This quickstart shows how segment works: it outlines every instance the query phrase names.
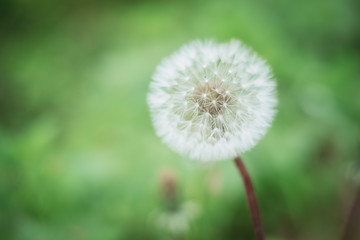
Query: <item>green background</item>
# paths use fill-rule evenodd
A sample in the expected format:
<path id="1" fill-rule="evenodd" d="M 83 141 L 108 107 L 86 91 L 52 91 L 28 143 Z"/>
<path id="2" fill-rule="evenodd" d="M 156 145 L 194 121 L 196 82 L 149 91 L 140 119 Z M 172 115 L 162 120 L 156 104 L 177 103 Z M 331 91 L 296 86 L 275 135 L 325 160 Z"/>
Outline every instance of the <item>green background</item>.
<path id="1" fill-rule="evenodd" d="M 259 53 L 271 65 L 278 84 L 277 91 L 279 100 L 278 113 L 270 130 L 255 148 L 242 156 L 253 179 L 267 236 L 274 240 L 290 239 L 323 240 L 339 239 L 360 180 L 359 166 L 360 80 L 360 3 L 354 0 L 254 1 L 93 1 L 5 0 L 0 3 L 0 239 L 33 240 L 72 239 L 76 240 L 169 239 L 253 239 L 253 232 L 241 179 L 232 160 L 203 164 L 191 161 L 173 152 L 155 135 L 146 103 L 146 96 L 153 71 L 160 60 L 191 40 L 212 38 L 218 41 L 227 41 L 233 38 L 239 39 Z M 175 179 L 176 207 L 169 207 L 169 200 L 164 195 L 164 175 Z"/>

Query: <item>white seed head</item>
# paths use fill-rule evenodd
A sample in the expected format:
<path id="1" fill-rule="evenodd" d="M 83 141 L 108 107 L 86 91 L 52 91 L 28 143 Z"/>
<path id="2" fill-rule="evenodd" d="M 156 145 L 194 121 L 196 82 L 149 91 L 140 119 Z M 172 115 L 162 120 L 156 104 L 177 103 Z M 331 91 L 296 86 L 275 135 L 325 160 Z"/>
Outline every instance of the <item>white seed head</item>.
<path id="1" fill-rule="evenodd" d="M 156 133 L 174 150 L 191 158 L 203 161 L 218 160 L 234 157 L 252 148 L 266 132 L 273 119 L 277 102 L 275 94 L 276 85 L 272 78 L 271 70 L 264 60 L 237 40 L 233 40 L 228 43 L 219 44 L 213 41 L 195 41 L 186 45 L 169 57 L 163 60 L 154 73 L 147 99 Z"/>

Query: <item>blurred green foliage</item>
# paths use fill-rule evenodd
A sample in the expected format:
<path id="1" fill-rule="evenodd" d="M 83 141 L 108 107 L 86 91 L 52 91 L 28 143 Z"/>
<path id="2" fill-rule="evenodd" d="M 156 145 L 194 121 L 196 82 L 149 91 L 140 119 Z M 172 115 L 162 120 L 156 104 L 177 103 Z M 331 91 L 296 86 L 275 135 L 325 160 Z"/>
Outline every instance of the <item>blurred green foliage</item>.
<path id="1" fill-rule="evenodd" d="M 235 37 L 250 46 L 267 60 L 272 67 L 278 83 L 278 114 L 270 131 L 255 149 L 243 156 L 253 178 L 268 239 L 285 239 L 330 240 L 339 238 L 356 188 L 360 184 L 353 179 L 359 171 L 360 69 L 360 27 L 359 0 L 328 0 L 292 2 L 283 0 L 255 1 L 124 1 L 85 1 L 5 0 L 0 3 L 0 238 L 21 240 L 74 239 L 78 240 L 137 239 L 253 239 L 253 233 L 241 180 L 231 160 L 203 165 L 189 161 L 171 151 L 154 133 L 145 100 L 152 72 L 160 61 L 183 44 L 197 38 L 212 38 L 223 42 Z M 171 169 L 176 179 L 178 208 L 170 211 L 165 205 L 159 179 L 164 168 Z M 158 222 L 162 215 L 178 229 L 182 234 L 174 234 L 174 230 Z"/>

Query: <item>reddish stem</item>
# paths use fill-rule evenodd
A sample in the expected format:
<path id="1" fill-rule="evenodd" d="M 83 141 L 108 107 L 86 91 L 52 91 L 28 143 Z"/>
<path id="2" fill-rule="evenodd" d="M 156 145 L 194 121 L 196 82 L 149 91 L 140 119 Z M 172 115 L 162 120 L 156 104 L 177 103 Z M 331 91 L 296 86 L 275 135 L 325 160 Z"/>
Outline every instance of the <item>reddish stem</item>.
<path id="1" fill-rule="evenodd" d="M 251 179 L 240 157 L 236 157 L 234 160 L 243 180 L 246 191 L 247 199 L 253 224 L 255 235 L 257 240 L 263 240 L 265 239 L 259 210 L 254 190 Z"/>
<path id="2" fill-rule="evenodd" d="M 356 231 L 356 227 L 358 223 L 356 221 L 357 217 L 358 219 L 360 215 L 360 186 L 357 191 L 347 220 L 342 237 L 343 240 L 355 239 Z"/>

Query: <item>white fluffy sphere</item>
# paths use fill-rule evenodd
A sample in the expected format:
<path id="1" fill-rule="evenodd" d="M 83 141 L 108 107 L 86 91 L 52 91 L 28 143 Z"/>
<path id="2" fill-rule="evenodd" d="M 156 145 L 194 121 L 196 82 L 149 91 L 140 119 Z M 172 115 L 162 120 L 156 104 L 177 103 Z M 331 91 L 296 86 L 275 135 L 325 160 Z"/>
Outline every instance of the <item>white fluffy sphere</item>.
<path id="1" fill-rule="evenodd" d="M 186 45 L 166 59 L 158 66 L 153 76 L 148 97 L 148 103 L 156 132 L 171 149 L 190 158 L 203 161 L 218 160 L 232 158 L 252 148 L 267 131 L 273 119 L 277 102 L 274 89 L 276 85 L 272 78 L 271 70 L 264 60 L 236 39 L 226 43 L 219 44 L 213 41 L 195 41 Z"/>

